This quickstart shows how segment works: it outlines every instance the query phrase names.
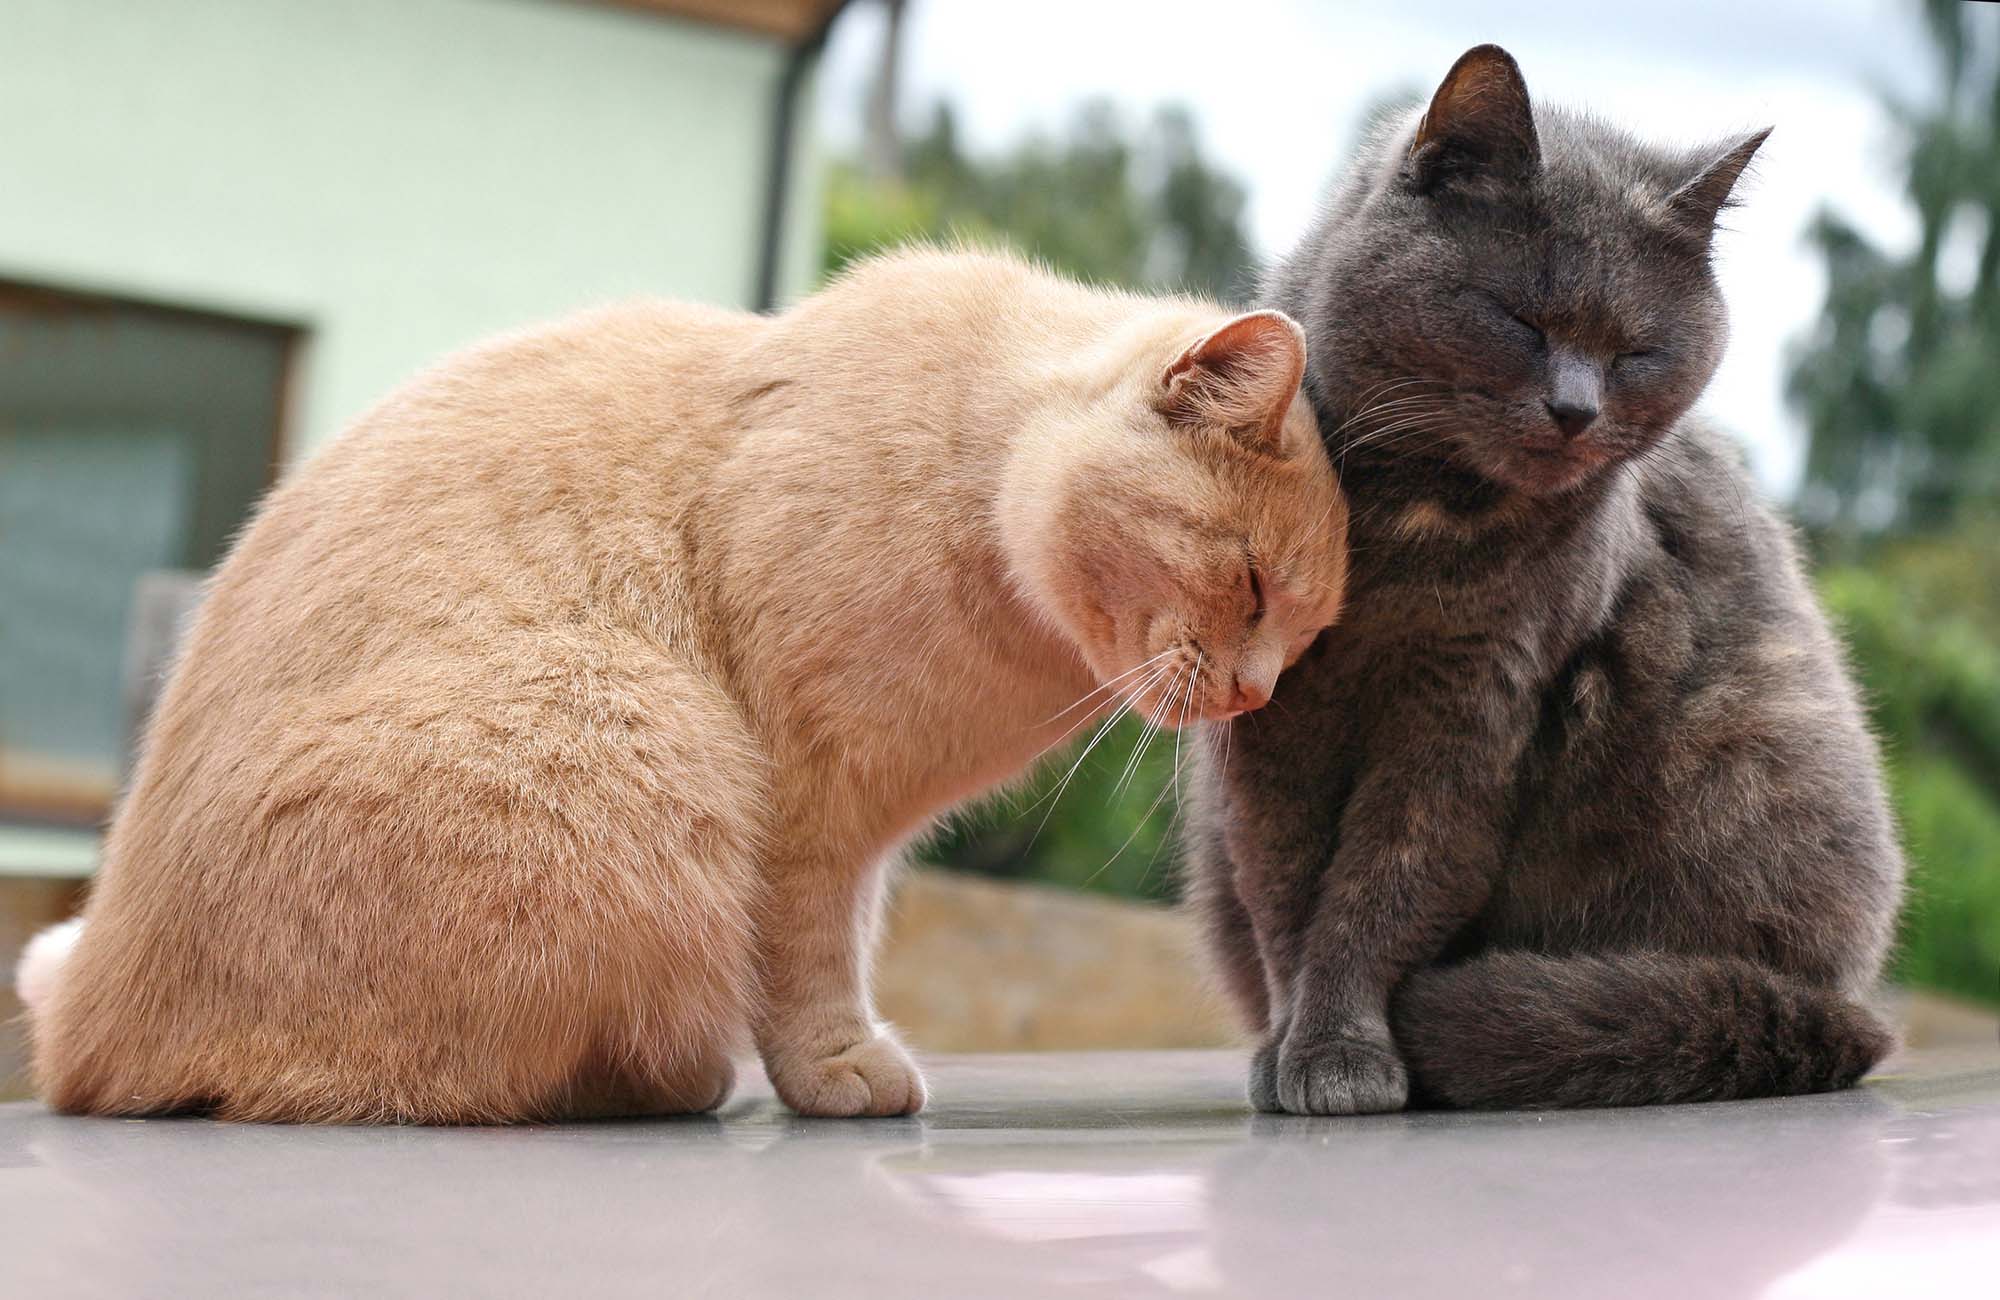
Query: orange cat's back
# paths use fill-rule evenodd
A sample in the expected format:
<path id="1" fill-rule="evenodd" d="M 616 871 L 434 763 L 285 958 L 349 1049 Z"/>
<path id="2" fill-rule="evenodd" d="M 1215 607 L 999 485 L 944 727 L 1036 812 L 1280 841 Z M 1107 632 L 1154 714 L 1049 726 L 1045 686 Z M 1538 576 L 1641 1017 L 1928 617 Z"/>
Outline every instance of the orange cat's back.
<path id="1" fill-rule="evenodd" d="M 38 1075 L 54 1106 L 134 1114 L 201 1106 L 238 1119 L 471 1121 L 606 1110 L 692 1109 L 726 1086 L 727 1062 L 714 1048 L 737 1030 L 748 975 L 745 939 L 764 774 L 735 707 L 705 669 L 707 649 L 682 580 L 679 517 L 709 464 L 729 451 L 728 395 L 712 378 L 764 326 L 756 317 L 676 304 L 636 302 L 501 339 L 447 360 L 374 409 L 270 497 L 216 578 L 158 710 L 133 787 L 111 831 L 85 930 L 34 1026 Z M 630 1032 L 600 1041 L 606 1023 Z"/>

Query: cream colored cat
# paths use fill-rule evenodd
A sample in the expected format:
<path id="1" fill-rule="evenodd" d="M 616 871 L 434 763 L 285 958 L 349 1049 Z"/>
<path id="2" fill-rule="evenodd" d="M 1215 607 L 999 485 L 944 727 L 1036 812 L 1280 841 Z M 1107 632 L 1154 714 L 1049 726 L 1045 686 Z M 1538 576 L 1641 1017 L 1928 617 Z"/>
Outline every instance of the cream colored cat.
<path id="1" fill-rule="evenodd" d="M 655 301 L 600 310 L 459 354 L 388 399 L 273 493 L 218 574 L 160 707 L 81 927 L 44 935 L 23 962 L 40 1088 L 58 1110 L 124 1114 L 200 1109 L 243 1120 L 470 1122 L 709 1109 L 726 1097 L 746 1027 L 782 1099 L 806 1115 L 895 1115 L 924 1104 L 919 1069 L 872 1011 L 866 985 L 887 860 L 944 810 L 1011 777 L 1124 696 L 1168 726 L 1258 707 L 1280 671 L 1336 615 L 1345 577 L 1344 507 L 1300 389 L 1303 339 L 1287 317 L 1086 290 L 1001 257 L 918 252 L 874 262 L 776 319 Z"/>

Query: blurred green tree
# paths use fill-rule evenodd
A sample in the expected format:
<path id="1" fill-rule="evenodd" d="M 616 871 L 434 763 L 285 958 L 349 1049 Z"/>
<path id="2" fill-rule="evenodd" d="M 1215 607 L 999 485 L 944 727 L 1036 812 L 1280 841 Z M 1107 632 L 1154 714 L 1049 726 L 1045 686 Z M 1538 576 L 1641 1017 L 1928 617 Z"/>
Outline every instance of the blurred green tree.
<path id="1" fill-rule="evenodd" d="M 2000 57 L 2000 6 L 1922 0 L 1922 10 L 1940 66 L 1940 92 L 1931 104 L 1890 103 L 1906 161 L 1906 191 L 1921 225 L 1917 247 L 1905 256 L 1881 250 L 1838 214 L 1822 212 L 1808 234 L 1824 258 L 1829 285 L 1822 318 L 1795 358 L 1788 389 L 1812 430 L 1801 513 L 1808 525 L 1850 550 L 1864 536 L 1894 528 L 1926 530 L 1961 522 L 1966 511 L 1989 512 L 2000 489 L 2000 262 Z"/>
<path id="2" fill-rule="evenodd" d="M 1252 256 L 1243 222 L 1247 194 L 1241 184 L 1206 158 L 1187 110 L 1168 105 L 1135 127 L 1102 100 L 1083 104 L 1060 137 L 1033 136 L 1001 153 L 982 157 L 965 148 L 951 106 L 937 104 L 924 131 L 904 145 L 899 175 L 885 176 L 848 161 L 835 164 L 830 180 L 823 269 L 830 274 L 854 258 L 920 237 L 1007 246 L 1088 282 L 1161 291 L 1188 291 L 1225 300 L 1244 291 Z"/>
<path id="3" fill-rule="evenodd" d="M 2000 997 L 2000 600 L 2000 285 L 2000 7 L 1922 0 L 1921 11 L 1939 65 L 1938 94 L 1930 104 L 1889 104 L 1902 142 L 1907 192 L 1919 221 L 1920 239 L 1907 255 L 1880 249 L 1835 213 L 1821 213 L 1807 235 L 1824 259 L 1829 284 L 1820 322 L 1795 355 L 1788 388 L 1812 435 L 1799 513 L 1827 566 L 1819 576 L 1821 592 L 1848 639 L 1879 732 L 1914 872 L 1899 948 L 1902 978 L 1991 1000 Z"/>
<path id="4" fill-rule="evenodd" d="M 1170 106 L 1135 124 L 1101 101 L 1082 105 L 1060 136 L 1034 136 L 991 156 L 968 150 L 949 105 L 936 106 L 923 132 L 903 143 L 896 164 L 837 161 L 827 183 L 822 270 L 829 277 L 853 259 L 920 239 L 1011 248 L 1086 282 L 1165 292 L 1186 291 L 1226 300 L 1247 290 L 1253 259 L 1244 225 L 1244 186 L 1205 157 L 1193 120 L 1185 110 Z M 1171 893 L 1171 825 L 1179 804 L 1171 780 L 1175 758 L 1172 734 L 1150 738 L 1129 720 L 1098 736 L 1096 723 L 1078 729 L 1089 753 L 1063 752 L 1021 787 L 957 819 L 927 844 L 926 860 L 984 874 L 1026 877 L 1119 894 L 1167 898 Z"/>

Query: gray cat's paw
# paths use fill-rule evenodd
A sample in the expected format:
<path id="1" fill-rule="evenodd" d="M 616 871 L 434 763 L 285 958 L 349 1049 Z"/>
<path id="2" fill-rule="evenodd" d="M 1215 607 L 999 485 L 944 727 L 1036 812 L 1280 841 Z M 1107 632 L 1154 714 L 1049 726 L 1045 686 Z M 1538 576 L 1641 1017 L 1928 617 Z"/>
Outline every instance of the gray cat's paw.
<path id="1" fill-rule="evenodd" d="M 1250 1063 L 1248 1093 L 1250 1103 L 1256 1111 L 1268 1114 L 1283 1113 L 1278 1084 L 1278 1066 L 1281 1048 L 1281 1038 L 1274 1033 L 1266 1039 L 1253 1055 Z"/>
<path id="2" fill-rule="evenodd" d="M 1391 1044 L 1357 1038 L 1336 1038 L 1304 1043 L 1288 1040 L 1278 1055 L 1276 1081 L 1279 1106 L 1288 1113 L 1314 1115 L 1350 1115 L 1403 1110 L 1409 1095 L 1406 1069 Z"/>

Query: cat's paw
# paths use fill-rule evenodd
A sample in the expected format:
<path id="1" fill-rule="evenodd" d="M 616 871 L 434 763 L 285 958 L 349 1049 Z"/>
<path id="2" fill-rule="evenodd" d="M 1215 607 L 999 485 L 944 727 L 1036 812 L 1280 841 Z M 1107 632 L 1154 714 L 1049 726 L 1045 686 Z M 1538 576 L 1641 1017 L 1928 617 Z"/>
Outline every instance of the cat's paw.
<path id="1" fill-rule="evenodd" d="M 834 1055 L 771 1067 L 772 1082 L 781 1099 L 798 1114 L 819 1117 L 883 1117 L 916 1114 L 926 1102 L 926 1088 L 917 1066 L 903 1047 L 887 1035 L 876 1035 Z"/>
<path id="2" fill-rule="evenodd" d="M 1278 1053 L 1276 1080 L 1279 1108 L 1288 1113 L 1307 1115 L 1352 1115 L 1403 1110 L 1408 1100 L 1408 1074 L 1392 1044 L 1345 1036 L 1308 1042 L 1288 1040 Z"/>
<path id="3" fill-rule="evenodd" d="M 1251 1058 L 1249 1074 L 1248 1093 L 1250 1103 L 1257 1112 L 1269 1114 L 1283 1113 L 1278 1082 L 1278 1070 L 1282 1039 L 1275 1033 L 1266 1038 Z"/>

